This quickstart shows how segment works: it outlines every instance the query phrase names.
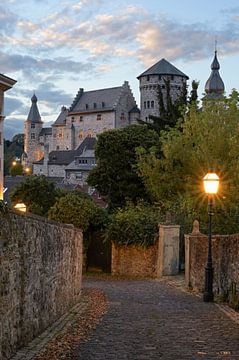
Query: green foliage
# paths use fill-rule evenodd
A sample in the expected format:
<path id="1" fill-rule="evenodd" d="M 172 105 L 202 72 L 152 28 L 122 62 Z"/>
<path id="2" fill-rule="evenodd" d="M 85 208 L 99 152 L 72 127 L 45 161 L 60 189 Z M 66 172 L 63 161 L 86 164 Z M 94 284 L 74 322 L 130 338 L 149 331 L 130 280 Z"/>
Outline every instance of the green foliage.
<path id="1" fill-rule="evenodd" d="M 11 166 L 10 169 L 10 175 L 13 176 L 22 175 L 23 173 L 23 166 L 20 164 L 22 163 L 16 162 L 16 164 Z"/>
<path id="2" fill-rule="evenodd" d="M 134 206 L 132 204 L 122 209 L 118 209 L 112 216 L 111 221 L 106 230 L 105 236 L 106 240 L 114 243 L 120 245 L 137 245 L 147 247 L 154 244 L 158 236 L 158 225 L 160 221 L 160 215 L 158 211 L 153 209 L 152 207 L 140 205 Z"/>
<path id="3" fill-rule="evenodd" d="M 134 167 L 136 163 L 136 148 L 143 145 L 146 150 L 158 144 L 159 140 L 158 136 L 154 131 L 150 130 L 145 126 L 137 125 L 132 125 L 125 128 L 121 129 L 107 131 L 99 135 L 95 150 L 95 154 L 97 161 L 97 165 L 90 173 L 88 179 L 88 183 L 96 188 L 100 193 L 102 195 L 107 197 L 110 209 L 124 206 L 127 200 L 130 200 L 136 202 L 140 199 L 148 199 L 142 180 L 139 177 Z"/>
<path id="4" fill-rule="evenodd" d="M 84 231 L 87 231 L 90 227 L 90 230 L 102 230 L 106 225 L 108 221 L 108 215 L 106 210 L 99 207 L 91 200 L 90 196 L 79 191 L 73 191 L 57 199 L 55 203 L 50 209 L 48 213 L 48 217 L 53 220 L 65 223 L 73 224 L 76 227 L 80 228 Z"/>
<path id="5" fill-rule="evenodd" d="M 30 176 L 26 177 L 25 181 L 19 184 L 14 191 L 10 194 L 10 198 L 13 205 L 20 202 L 24 202 L 26 206 L 28 211 L 39 215 L 46 216 L 49 209 L 55 202 L 58 196 L 60 196 L 61 191 L 56 189 L 54 183 L 43 176 Z"/>
<path id="6" fill-rule="evenodd" d="M 239 147 L 239 111 L 234 100 L 229 98 L 224 101 L 205 102 L 203 111 L 198 112 L 195 106 L 191 107 L 180 128 L 175 127 L 161 135 L 161 148 L 163 156 L 159 159 L 153 154 L 139 154 L 138 171 L 152 200 L 158 203 L 164 211 L 170 210 L 174 213 L 175 203 L 179 208 L 178 213 L 186 212 L 194 217 L 200 218 L 202 222 L 207 222 L 207 200 L 202 187 L 202 179 L 212 166 L 221 179 L 218 197 L 215 203 L 215 208 L 216 215 L 213 220 L 218 223 L 214 230 L 219 229 L 221 233 L 238 230 L 238 221 L 234 220 L 239 218 L 239 165 L 238 161 Z"/>

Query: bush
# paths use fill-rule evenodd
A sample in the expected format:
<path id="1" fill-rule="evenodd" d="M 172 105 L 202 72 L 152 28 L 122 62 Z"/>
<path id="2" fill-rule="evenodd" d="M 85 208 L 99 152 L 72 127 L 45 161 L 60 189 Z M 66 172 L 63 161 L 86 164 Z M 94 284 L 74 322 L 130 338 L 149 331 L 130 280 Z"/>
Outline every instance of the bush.
<path id="1" fill-rule="evenodd" d="M 158 237 L 158 226 L 161 217 L 159 211 L 151 207 L 140 204 L 136 206 L 131 205 L 125 208 L 117 210 L 111 217 L 111 221 L 105 232 L 105 239 L 119 245 L 138 245 L 143 247 L 147 247 L 153 245 Z"/>

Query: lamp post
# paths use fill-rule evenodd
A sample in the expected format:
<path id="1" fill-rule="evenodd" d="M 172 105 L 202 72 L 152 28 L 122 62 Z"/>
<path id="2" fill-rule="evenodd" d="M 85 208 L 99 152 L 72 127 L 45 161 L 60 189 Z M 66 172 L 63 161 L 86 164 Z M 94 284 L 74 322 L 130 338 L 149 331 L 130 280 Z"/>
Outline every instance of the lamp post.
<path id="1" fill-rule="evenodd" d="M 212 227 L 213 205 L 213 199 L 214 195 L 218 192 L 219 184 L 219 178 L 216 173 L 212 172 L 208 172 L 204 177 L 203 180 L 205 193 L 208 195 L 208 205 L 209 225 L 208 248 L 208 252 L 207 263 L 205 267 L 205 284 L 204 288 L 203 301 L 206 302 L 213 302 L 214 298 L 213 291 L 213 277 L 212 254 Z"/>

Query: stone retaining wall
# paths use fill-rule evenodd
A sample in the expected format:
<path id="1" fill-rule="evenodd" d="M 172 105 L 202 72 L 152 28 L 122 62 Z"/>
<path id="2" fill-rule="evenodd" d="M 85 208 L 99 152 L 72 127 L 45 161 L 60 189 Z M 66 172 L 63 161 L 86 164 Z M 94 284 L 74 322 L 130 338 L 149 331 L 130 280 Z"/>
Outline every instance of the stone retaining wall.
<path id="1" fill-rule="evenodd" d="M 135 245 L 127 246 L 123 246 L 125 245 L 118 246 L 113 243 L 112 246 L 112 261 L 111 270 L 112 274 L 117 275 L 148 277 L 156 277 L 157 271 L 157 262 L 158 244 L 151 246 L 148 248 L 143 248 L 139 246 L 133 246 Z"/>
<path id="2" fill-rule="evenodd" d="M 82 262 L 82 232 L 71 225 L 65 225 L 32 215 L 18 214 L 10 212 L 4 215 L 0 213 L 0 359 L 7 359 L 15 353 L 17 349 L 25 345 L 78 302 L 81 292 Z"/>
<path id="3" fill-rule="evenodd" d="M 154 245 L 147 248 L 139 247 L 141 246 L 129 245 L 130 246 L 112 244 L 112 261 L 111 268 L 112 274 L 115 274 L 127 276 L 134 276 L 158 278 L 167 275 L 177 275 L 179 268 L 179 240 L 180 226 L 176 225 L 159 225 L 159 237 Z"/>
<path id="4" fill-rule="evenodd" d="M 223 295 L 229 292 L 232 286 L 236 286 L 237 292 L 239 289 L 239 234 L 234 235 L 220 236 L 213 236 L 212 241 L 212 250 L 214 273 L 214 281 L 213 283 L 214 293 Z M 204 270 L 207 260 L 208 239 L 207 236 L 200 234 L 185 235 L 185 277 L 187 286 L 199 291 L 204 291 Z"/>

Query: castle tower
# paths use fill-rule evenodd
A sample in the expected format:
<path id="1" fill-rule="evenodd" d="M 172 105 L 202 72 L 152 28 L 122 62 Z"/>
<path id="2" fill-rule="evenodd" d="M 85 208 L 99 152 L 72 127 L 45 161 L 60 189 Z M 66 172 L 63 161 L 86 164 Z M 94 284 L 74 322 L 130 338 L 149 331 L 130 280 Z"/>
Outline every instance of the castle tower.
<path id="1" fill-rule="evenodd" d="M 39 142 L 39 135 L 42 129 L 42 125 L 43 123 L 38 109 L 37 102 L 37 98 L 35 93 L 31 99 L 32 103 L 28 116 L 28 117 L 24 124 L 24 152 L 26 153 L 27 157 L 27 161 L 26 166 L 31 166 L 33 162 L 40 160 L 43 156 L 43 152 L 41 146 Z"/>
<path id="2" fill-rule="evenodd" d="M 181 95 L 183 88 L 186 84 L 189 77 L 175 67 L 165 59 L 161 59 L 160 61 L 155 64 L 143 73 L 136 78 L 139 80 L 140 95 L 140 99 L 141 119 L 148 122 L 149 115 L 159 116 L 158 91 L 158 86 L 160 86 L 165 100 L 166 94 L 165 80 L 170 80 L 170 84 L 171 88 L 170 94 L 173 101 L 174 101 Z"/>
<path id="3" fill-rule="evenodd" d="M 215 50 L 215 53 L 213 61 L 211 65 L 211 71 L 212 69 L 210 76 L 205 85 L 205 91 L 207 95 L 204 97 L 207 99 L 216 99 L 222 97 L 223 93 L 224 93 L 225 89 L 223 81 L 219 73 L 220 65 L 217 58 L 217 50 Z"/>

